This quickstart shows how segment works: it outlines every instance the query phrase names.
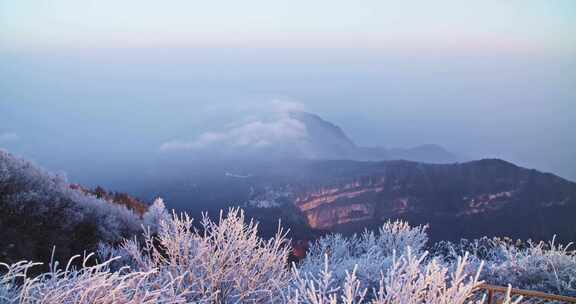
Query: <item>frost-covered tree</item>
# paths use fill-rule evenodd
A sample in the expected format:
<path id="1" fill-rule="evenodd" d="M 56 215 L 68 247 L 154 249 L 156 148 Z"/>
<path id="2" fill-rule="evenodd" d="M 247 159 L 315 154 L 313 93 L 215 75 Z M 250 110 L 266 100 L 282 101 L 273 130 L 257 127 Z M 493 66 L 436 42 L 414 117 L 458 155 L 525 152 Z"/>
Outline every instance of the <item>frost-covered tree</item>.
<path id="1" fill-rule="evenodd" d="M 143 216 L 143 224 L 151 229 L 155 233 L 157 232 L 162 222 L 169 220 L 169 214 L 167 210 L 164 202 L 162 198 L 157 198 L 148 208 L 146 212 Z"/>
<path id="2" fill-rule="evenodd" d="M 123 206 L 110 203 L 71 187 L 64 176 L 50 173 L 27 161 L 14 156 L 0 149 L 0 220 L 0 237 L 3 241 L 3 249 L 0 253 L 0 259 L 7 260 L 16 257 L 47 261 L 54 246 L 56 246 L 56 255 L 63 257 L 89 250 L 93 250 L 97 241 L 114 241 L 138 233 L 143 222 L 139 216 Z"/>

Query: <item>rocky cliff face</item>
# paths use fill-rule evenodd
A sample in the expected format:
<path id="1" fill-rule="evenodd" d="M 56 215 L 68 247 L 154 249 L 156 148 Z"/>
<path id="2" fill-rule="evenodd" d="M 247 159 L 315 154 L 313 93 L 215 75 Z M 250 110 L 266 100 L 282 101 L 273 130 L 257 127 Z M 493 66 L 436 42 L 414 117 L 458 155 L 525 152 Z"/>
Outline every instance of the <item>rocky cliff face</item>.
<path id="1" fill-rule="evenodd" d="M 295 203 L 299 210 L 304 213 L 309 224 L 312 228 L 321 229 L 329 229 L 336 225 L 367 220 L 371 219 L 375 217 L 375 203 L 377 200 L 378 194 L 385 190 L 383 183 L 367 184 L 357 181 L 343 185 L 326 188 L 304 194 L 296 198 Z"/>
<path id="2" fill-rule="evenodd" d="M 442 238 L 475 237 L 485 235 L 508 235 L 524 238 L 550 238 L 556 232 L 563 239 L 571 240 L 576 238 L 576 226 L 572 216 L 576 210 L 576 184 L 562 179 L 556 176 L 522 168 L 500 160 L 482 160 L 462 164 L 436 165 L 400 161 L 376 163 L 349 176 L 348 180 L 339 181 L 325 185 L 320 184 L 294 194 L 293 202 L 302 213 L 311 227 L 317 229 L 347 232 L 357 232 L 391 218 L 403 218 L 418 223 L 431 223 L 433 237 Z M 341 170 L 333 168 L 335 174 Z"/>

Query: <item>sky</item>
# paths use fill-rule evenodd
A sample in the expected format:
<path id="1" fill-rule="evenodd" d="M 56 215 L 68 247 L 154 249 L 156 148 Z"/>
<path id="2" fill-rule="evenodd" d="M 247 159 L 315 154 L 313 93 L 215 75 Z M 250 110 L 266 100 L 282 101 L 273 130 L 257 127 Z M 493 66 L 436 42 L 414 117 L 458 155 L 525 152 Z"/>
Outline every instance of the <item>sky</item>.
<path id="1" fill-rule="evenodd" d="M 433 142 L 467 158 L 500 157 L 528 167 L 552 172 L 576 181 L 576 45 L 576 1 L 336 1 L 230 1 L 0 0 L 0 146 L 52 169 L 66 171 L 73 180 L 94 184 L 125 166 L 156 158 L 165 142 L 194 139 L 211 130 L 220 130 L 273 110 L 271 104 L 278 100 L 297 103 L 342 127 L 358 144 L 406 147 Z"/>
<path id="2" fill-rule="evenodd" d="M 330 0 L 308 1 L 299 0 L 291 1 L 248 0 L 242 1 L 201 1 L 179 0 L 164 2 L 145 0 L 29 0 L 5 1 L 0 2 L 0 20 L 2 39 L 9 47 L 30 50 L 52 48 L 119 47 L 147 47 L 168 46 L 191 47 L 292 47 L 385 48 L 393 46 L 403 50 L 418 48 L 446 49 L 473 48 L 488 50 L 509 49 L 519 51 L 574 51 L 576 39 L 576 2 L 569 0 L 457 1 L 387 1 L 377 0 L 355 1 Z"/>

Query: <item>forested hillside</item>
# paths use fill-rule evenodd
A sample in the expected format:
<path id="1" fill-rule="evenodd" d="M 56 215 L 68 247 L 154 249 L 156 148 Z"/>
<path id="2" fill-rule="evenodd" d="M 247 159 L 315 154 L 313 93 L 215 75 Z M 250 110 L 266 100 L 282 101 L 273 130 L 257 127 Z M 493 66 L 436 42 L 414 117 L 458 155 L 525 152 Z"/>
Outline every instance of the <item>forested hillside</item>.
<path id="1" fill-rule="evenodd" d="M 152 208 L 150 213 L 143 204 L 133 204 L 137 209 L 112 198 L 98 197 L 98 193 L 92 193 L 75 185 L 70 185 L 65 177 L 47 172 L 30 162 L 14 156 L 7 152 L 0 150 L 0 237 L 2 243 L 0 250 L 0 261 L 9 262 L 24 259 L 48 262 L 54 249 L 56 257 L 67 258 L 74 254 L 95 250 L 99 241 L 114 242 L 126 237 L 130 237 L 140 232 L 142 223 L 153 224 L 155 220 L 153 212 L 158 208 Z"/>

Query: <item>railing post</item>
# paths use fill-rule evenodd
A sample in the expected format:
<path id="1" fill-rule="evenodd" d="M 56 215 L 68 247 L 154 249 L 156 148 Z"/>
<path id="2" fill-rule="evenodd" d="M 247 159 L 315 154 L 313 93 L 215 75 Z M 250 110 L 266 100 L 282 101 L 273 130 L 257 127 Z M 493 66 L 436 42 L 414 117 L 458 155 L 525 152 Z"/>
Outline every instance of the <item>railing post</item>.
<path id="1" fill-rule="evenodd" d="M 488 303 L 486 304 L 493 304 L 493 301 L 494 293 L 492 289 L 488 289 Z"/>
<path id="2" fill-rule="evenodd" d="M 576 303 L 576 298 L 567 296 L 560 295 L 548 294 L 543 292 L 530 290 L 523 290 L 500 286 L 485 284 L 479 285 L 477 290 L 488 294 L 487 304 L 497 304 L 502 302 L 502 299 L 498 300 L 499 299 L 498 294 L 505 294 L 510 291 L 510 296 L 522 296 L 524 299 L 529 298 L 535 298 L 541 300 L 539 303 L 543 303 L 542 301 L 549 301 L 571 303 Z"/>

